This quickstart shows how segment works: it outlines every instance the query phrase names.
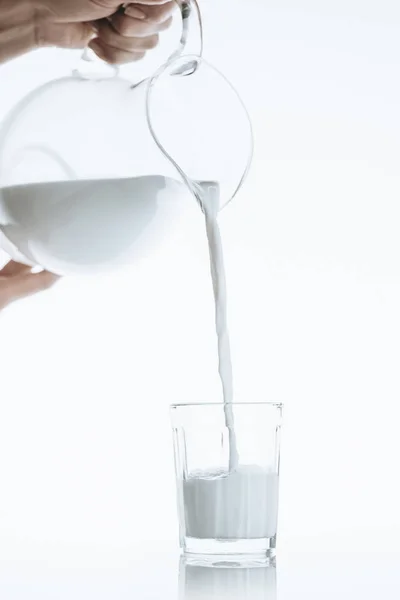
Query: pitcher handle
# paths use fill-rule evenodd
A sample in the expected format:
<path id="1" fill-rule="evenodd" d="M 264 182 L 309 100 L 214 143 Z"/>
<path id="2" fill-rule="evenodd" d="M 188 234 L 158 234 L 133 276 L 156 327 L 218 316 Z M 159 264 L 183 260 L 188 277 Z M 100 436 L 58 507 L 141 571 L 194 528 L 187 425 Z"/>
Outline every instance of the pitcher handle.
<path id="1" fill-rule="evenodd" d="M 171 55 L 168 61 L 169 62 L 176 59 L 185 54 L 195 55 L 201 57 L 203 54 L 203 27 L 201 11 L 197 0 L 174 0 L 179 4 L 182 21 L 182 35 L 178 49 Z M 198 27 L 198 34 L 194 49 L 187 52 L 188 43 L 192 41 L 191 27 L 196 23 Z"/>
<path id="2" fill-rule="evenodd" d="M 203 53 L 203 28 L 200 8 L 197 0 L 173 0 L 178 4 L 182 22 L 182 31 L 178 47 L 167 60 L 166 63 L 176 60 L 186 52 L 189 43 L 194 41 L 194 49 L 190 51 L 190 55 L 195 55 L 201 57 Z M 98 57 L 91 49 L 87 47 L 82 54 L 78 68 L 74 70 L 74 75 L 86 79 L 109 78 L 118 77 L 120 70 L 119 66 L 115 65 L 110 65 Z M 197 39 L 192 41 L 192 27 L 196 22 L 198 29 Z M 131 3 L 124 3 L 123 7 L 127 6 Z"/>

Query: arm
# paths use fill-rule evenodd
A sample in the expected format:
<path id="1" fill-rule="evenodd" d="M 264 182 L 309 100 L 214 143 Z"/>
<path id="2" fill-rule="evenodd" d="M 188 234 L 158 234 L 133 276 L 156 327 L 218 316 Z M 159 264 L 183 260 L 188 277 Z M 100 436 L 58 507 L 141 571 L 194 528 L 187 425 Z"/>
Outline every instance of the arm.
<path id="1" fill-rule="evenodd" d="M 32 50 L 36 47 L 34 11 L 29 0 L 0 0 L 0 64 L 13 58 Z"/>

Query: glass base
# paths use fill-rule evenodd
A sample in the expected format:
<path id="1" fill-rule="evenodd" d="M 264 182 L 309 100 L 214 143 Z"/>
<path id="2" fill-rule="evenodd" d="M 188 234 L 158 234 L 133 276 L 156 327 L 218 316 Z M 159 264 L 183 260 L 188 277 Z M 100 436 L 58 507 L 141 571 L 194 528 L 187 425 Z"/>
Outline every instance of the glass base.
<path id="1" fill-rule="evenodd" d="M 236 563 L 240 564 L 252 562 L 259 564 L 274 564 L 276 556 L 276 536 L 272 538 L 227 540 L 209 539 L 202 539 L 185 537 L 182 546 L 184 554 L 188 559 L 192 558 L 204 561 L 208 564 L 224 566 L 224 563 Z"/>

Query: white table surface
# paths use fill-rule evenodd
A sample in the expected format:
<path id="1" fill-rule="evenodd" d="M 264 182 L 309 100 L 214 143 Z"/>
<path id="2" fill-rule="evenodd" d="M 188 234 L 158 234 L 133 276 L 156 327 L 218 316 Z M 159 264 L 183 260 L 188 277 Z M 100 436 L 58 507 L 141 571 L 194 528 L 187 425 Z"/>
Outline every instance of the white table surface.
<path id="1" fill-rule="evenodd" d="M 14 551 L 9 559 L 3 555 L 0 566 L 0 598 L 7 600 L 162 600 L 228 600 L 297 600 L 398 599 L 400 595 L 400 553 L 379 550 L 374 552 L 369 548 L 360 549 L 356 552 L 337 548 L 330 551 L 321 543 L 318 547 L 302 550 L 286 546 L 279 551 L 276 569 L 272 567 L 234 569 L 189 567 L 183 563 L 174 545 L 163 544 L 156 548 L 105 549 L 85 548 L 51 548 L 31 546 L 18 556 Z"/>

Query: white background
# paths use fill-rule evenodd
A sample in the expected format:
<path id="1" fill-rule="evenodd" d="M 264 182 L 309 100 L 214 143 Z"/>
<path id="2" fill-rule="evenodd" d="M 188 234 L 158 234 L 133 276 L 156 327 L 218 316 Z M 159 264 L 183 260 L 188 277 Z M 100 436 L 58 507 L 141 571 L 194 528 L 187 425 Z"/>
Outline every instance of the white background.
<path id="1" fill-rule="evenodd" d="M 221 215 L 229 284 L 230 323 L 238 399 L 280 401 L 286 403 L 282 461 L 281 548 L 322 547 L 395 549 L 400 529 L 399 453 L 400 267 L 399 204 L 400 112 L 399 58 L 400 8 L 394 0 L 281 1 L 274 3 L 257 0 L 205 0 L 204 5 L 208 59 L 222 69 L 239 88 L 252 113 L 257 139 L 255 163 L 240 198 Z M 214 401 L 219 399 L 211 285 L 209 280 L 205 238 L 200 213 L 197 229 L 172 232 L 170 242 L 127 271 L 95 280 L 65 280 L 52 291 L 14 306 L 0 316 L 0 557 L 73 556 L 77 547 L 99 552 L 111 548 L 120 553 L 138 543 L 176 539 L 173 463 L 168 414 L 169 403 L 184 401 Z M 24 92 L 59 72 L 58 53 L 50 51 L 7 64 L 0 71 L 0 108 L 2 116 Z"/>

